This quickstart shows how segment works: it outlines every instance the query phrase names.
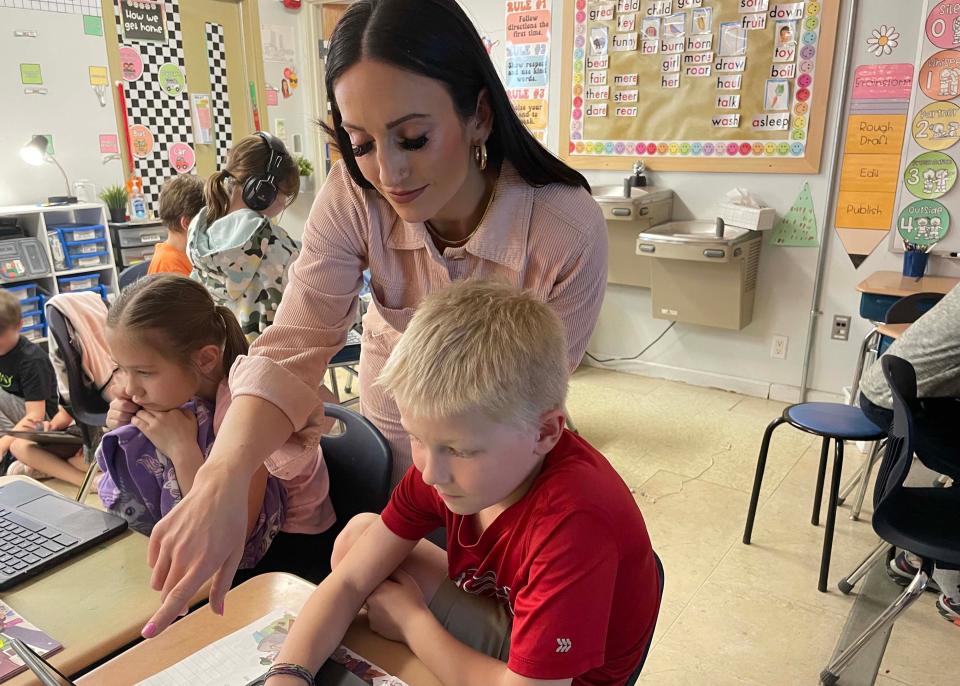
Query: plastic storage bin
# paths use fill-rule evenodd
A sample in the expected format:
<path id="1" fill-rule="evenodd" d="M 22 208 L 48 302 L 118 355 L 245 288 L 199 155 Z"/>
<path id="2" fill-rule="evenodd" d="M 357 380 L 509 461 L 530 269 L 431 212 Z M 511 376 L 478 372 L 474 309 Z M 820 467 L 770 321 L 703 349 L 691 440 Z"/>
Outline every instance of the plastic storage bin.
<path id="1" fill-rule="evenodd" d="M 96 239 L 105 240 L 105 226 L 98 224 L 66 223 L 68 224 L 59 224 L 48 228 L 56 229 L 65 243 L 70 242 L 82 241 Z"/>
<path id="2" fill-rule="evenodd" d="M 46 297 L 41 293 L 36 296 L 21 301 L 21 311 L 26 311 L 43 310 Z"/>
<path id="3" fill-rule="evenodd" d="M 105 251 L 100 251 L 94 253 L 78 255 L 68 258 L 68 269 L 94 268 L 109 265 L 109 253 Z"/>
<path id="4" fill-rule="evenodd" d="M 21 335 L 22 335 L 29 340 L 33 341 L 37 341 L 46 337 L 46 326 L 43 324 L 38 324 L 21 329 Z"/>
<path id="5" fill-rule="evenodd" d="M 167 229 L 161 225 L 152 225 L 144 227 L 131 226 L 116 230 L 120 248 L 137 247 L 143 247 L 149 245 L 154 245 L 167 239 Z"/>
<path id="6" fill-rule="evenodd" d="M 100 285 L 100 275 L 96 273 L 67 277 L 60 277 L 58 280 L 58 285 L 61 292 L 74 292 L 95 289 Z"/>
<path id="7" fill-rule="evenodd" d="M 28 328 L 35 325 L 44 323 L 43 312 L 39 310 L 28 311 L 24 311 L 21 316 L 21 329 Z"/>
<path id="8" fill-rule="evenodd" d="M 137 263 L 151 260 L 155 251 L 155 246 L 144 246 L 146 247 L 128 248 L 121 248 L 119 252 L 121 256 L 121 268 L 125 268 Z"/>
<path id="9" fill-rule="evenodd" d="M 23 303 L 26 301 L 33 301 L 38 294 L 38 285 L 35 283 L 25 283 L 6 287 L 6 290 L 12 293 Z"/>
<path id="10" fill-rule="evenodd" d="M 109 264 L 109 254 L 106 241 L 102 239 L 90 239 L 78 241 L 64 241 L 65 255 L 65 262 L 67 269 L 72 269 L 105 265 Z"/>
<path id="11" fill-rule="evenodd" d="M 92 292 L 97 293 L 104 302 L 109 306 L 110 302 L 108 298 L 109 291 L 105 285 L 100 285 L 94 287 L 76 290 L 70 293 L 88 292 Z"/>

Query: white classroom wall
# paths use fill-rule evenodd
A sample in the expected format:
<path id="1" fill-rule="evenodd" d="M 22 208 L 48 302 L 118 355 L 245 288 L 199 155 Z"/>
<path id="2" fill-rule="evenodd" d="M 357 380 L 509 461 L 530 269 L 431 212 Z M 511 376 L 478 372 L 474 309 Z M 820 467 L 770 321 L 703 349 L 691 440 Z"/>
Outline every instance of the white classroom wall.
<path id="1" fill-rule="evenodd" d="M 85 35 L 82 14 L 74 12 L 55 12 L 2 7 L 0 11 L 0 64 L 2 68 L 0 81 L 0 206 L 34 204 L 52 195 L 63 195 L 65 190 L 62 176 L 54 164 L 31 167 L 19 157 L 19 150 L 33 134 L 52 134 L 57 159 L 64 168 L 71 183 L 83 179 L 92 180 L 98 193 L 107 185 L 124 183 L 122 164 L 119 160 L 103 162 L 99 141 L 100 134 L 117 135 L 112 88 L 108 87 L 105 94 L 105 106 L 101 105 L 89 81 L 88 67 L 93 66 L 107 67 L 106 47 L 102 36 Z M 26 94 L 20 76 L 20 63 L 40 63 L 45 94 Z M 14 37 L 14 31 L 36 31 L 36 37 Z"/>

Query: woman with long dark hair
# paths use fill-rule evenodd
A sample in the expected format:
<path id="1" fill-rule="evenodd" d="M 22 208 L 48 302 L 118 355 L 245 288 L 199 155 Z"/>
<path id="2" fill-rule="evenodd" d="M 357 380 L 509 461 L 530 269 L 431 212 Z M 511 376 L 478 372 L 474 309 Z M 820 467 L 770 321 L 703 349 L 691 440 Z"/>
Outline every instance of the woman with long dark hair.
<path id="1" fill-rule="evenodd" d="M 344 160 L 334 166 L 314 203 L 305 231 L 301 255 L 294 265 L 275 321 L 235 365 L 230 380 L 233 400 L 211 454 L 182 504 L 155 528 L 150 545 L 155 587 L 164 589 L 164 603 L 144 632 L 149 635 L 170 623 L 205 580 L 215 576 L 210 599 L 219 610 L 242 551 L 242 527 L 236 513 L 244 507 L 230 483 L 263 465 L 278 473 L 286 467 L 269 457 L 294 432 L 303 431 L 321 406 L 317 392 L 329 359 L 338 351 L 353 320 L 364 269 L 370 270 L 374 304 L 365 317 L 360 373 L 361 410 L 383 433 L 393 449 L 395 483 L 410 466 L 410 446 L 394 403 L 374 382 L 424 295 L 464 278 L 496 279 L 530 290 L 554 308 L 564 323 L 571 369 L 579 363 L 598 315 L 606 280 L 606 224 L 584 178 L 545 150 L 521 124 L 474 26 L 455 0 L 357 0 L 346 12 L 333 32 L 326 64 L 326 90 L 332 113 L 331 137 Z"/>

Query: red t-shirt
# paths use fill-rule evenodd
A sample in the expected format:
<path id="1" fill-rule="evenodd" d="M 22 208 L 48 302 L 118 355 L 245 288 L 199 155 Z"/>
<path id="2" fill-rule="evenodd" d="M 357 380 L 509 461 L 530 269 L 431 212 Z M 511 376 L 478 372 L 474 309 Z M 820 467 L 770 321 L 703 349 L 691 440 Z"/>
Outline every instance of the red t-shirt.
<path id="1" fill-rule="evenodd" d="M 526 496 L 508 508 L 477 538 L 474 516 L 457 515 L 448 510 L 434 488 L 425 484 L 415 467 L 411 467 L 396 488 L 381 518 L 392 532 L 405 539 L 418 540 L 440 526 L 446 526 L 449 576 L 465 592 L 496 597 L 514 615 L 508 667 L 517 674 L 536 679 L 574 678 L 574 686 L 621 685 L 637 666 L 650 639 L 659 607 L 659 581 L 651 545 L 641 513 L 626 485 L 605 458 L 580 437 L 566 430 L 547 458 Z"/>

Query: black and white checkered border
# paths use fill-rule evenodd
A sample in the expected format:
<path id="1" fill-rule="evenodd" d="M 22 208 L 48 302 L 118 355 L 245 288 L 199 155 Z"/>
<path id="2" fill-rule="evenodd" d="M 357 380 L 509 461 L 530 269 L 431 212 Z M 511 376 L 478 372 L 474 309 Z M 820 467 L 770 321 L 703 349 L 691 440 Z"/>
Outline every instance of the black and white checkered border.
<path id="1" fill-rule="evenodd" d="M 167 152 L 172 143 L 183 142 L 192 145 L 193 139 L 189 95 L 186 89 L 176 96 L 167 95 L 160 86 L 158 75 L 161 66 L 167 63 L 175 64 L 185 75 L 185 62 L 178 0 L 166 0 L 165 5 L 168 39 L 166 43 L 143 41 L 124 42 L 119 9 L 120 0 L 114 0 L 117 7 L 116 22 L 119 41 L 136 49 L 141 55 L 144 67 L 141 79 L 124 82 L 130 126 L 139 124 L 148 128 L 154 136 L 154 150 L 145 158 L 134 158 L 136 173 L 142 178 L 148 209 L 157 212 L 160 190 L 165 179 L 176 173 L 169 161 Z"/>
<path id="2" fill-rule="evenodd" d="M 214 134 L 216 149 L 216 162 L 218 170 L 224 168 L 229 150 L 232 143 L 232 130 L 226 71 L 227 65 L 224 32 L 222 25 L 206 22 L 205 28 L 211 89 L 211 94 Z"/>
<path id="3" fill-rule="evenodd" d="M 99 0 L 0 0 L 0 8 L 24 9 L 71 14 L 78 14 L 92 16 L 101 16 L 101 6 Z"/>

